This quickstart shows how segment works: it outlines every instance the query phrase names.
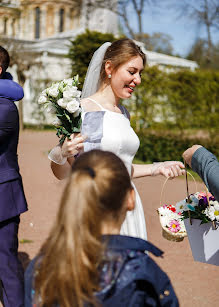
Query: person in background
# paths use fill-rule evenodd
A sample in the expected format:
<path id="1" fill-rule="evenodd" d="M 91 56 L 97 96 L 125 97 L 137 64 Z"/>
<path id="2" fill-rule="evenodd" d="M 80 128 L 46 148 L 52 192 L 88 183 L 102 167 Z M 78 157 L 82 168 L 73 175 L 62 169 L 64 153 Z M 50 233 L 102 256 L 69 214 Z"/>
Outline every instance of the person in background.
<path id="1" fill-rule="evenodd" d="M 219 201 L 219 164 L 218 160 L 215 155 L 214 155 L 209 151 L 207 149 L 200 145 L 193 145 L 192 147 L 187 149 L 182 155 L 186 163 L 200 176 L 211 193 L 213 194 L 217 201 Z"/>
<path id="2" fill-rule="evenodd" d="M 25 273 L 25 307 L 37 306 L 60 306 L 64 307 L 105 306 L 128 307 L 145 306 L 178 306 L 178 301 L 170 281 L 167 276 L 150 257 L 146 251 L 152 252 L 155 256 L 161 256 L 162 252 L 150 243 L 142 239 L 119 235 L 120 229 L 127 211 L 133 211 L 135 204 L 135 192 L 131 183 L 128 171 L 121 159 L 110 151 L 92 150 L 79 156 L 72 167 L 72 172 L 63 193 L 56 220 L 48 238 L 43 245 L 39 254 L 29 265 Z"/>
<path id="3" fill-rule="evenodd" d="M 4 307 L 20 307 L 24 306 L 24 274 L 22 265 L 18 258 L 18 231 L 20 220 L 20 214 L 27 210 L 27 204 L 23 189 L 22 180 L 19 170 L 17 155 L 17 149 L 19 133 L 19 117 L 17 108 L 13 101 L 23 99 L 23 89 L 15 82 L 11 80 L 12 78 L 10 74 L 6 73 L 10 60 L 7 50 L 0 46 L 0 279 L 3 297 L 2 298 Z"/>

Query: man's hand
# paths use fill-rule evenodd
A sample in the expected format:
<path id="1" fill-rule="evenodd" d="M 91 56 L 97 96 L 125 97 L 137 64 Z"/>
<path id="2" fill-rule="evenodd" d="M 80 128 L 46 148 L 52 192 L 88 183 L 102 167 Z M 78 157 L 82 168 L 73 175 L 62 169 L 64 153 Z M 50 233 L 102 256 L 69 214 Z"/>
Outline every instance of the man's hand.
<path id="1" fill-rule="evenodd" d="M 183 158 L 187 164 L 191 167 L 191 165 L 192 157 L 196 150 L 200 148 L 201 147 L 203 146 L 199 145 L 193 145 L 193 146 L 187 149 L 182 155 Z"/>

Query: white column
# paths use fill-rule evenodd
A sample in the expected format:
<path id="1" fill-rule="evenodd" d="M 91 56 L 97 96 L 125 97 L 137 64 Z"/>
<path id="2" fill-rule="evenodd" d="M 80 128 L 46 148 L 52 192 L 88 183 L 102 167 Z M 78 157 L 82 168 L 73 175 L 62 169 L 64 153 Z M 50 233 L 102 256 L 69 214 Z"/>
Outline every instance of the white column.
<path id="1" fill-rule="evenodd" d="M 36 17 L 35 12 L 35 7 L 30 6 L 29 9 L 28 17 L 29 19 L 29 27 L 28 32 L 30 32 L 26 35 L 28 35 L 28 39 L 32 40 L 35 39 L 35 15 Z"/>
<path id="2" fill-rule="evenodd" d="M 25 18 L 26 20 L 24 22 L 24 37 L 22 38 L 27 39 L 32 39 L 32 35 L 31 31 L 32 27 L 31 28 L 32 20 L 32 16 L 33 12 L 31 7 L 28 7 L 26 14 L 26 18 Z"/>
<path id="3" fill-rule="evenodd" d="M 71 28 L 71 11 L 70 6 L 69 8 L 65 8 L 64 11 L 64 31 L 70 30 Z"/>
<path id="4" fill-rule="evenodd" d="M 0 34 L 4 34 L 4 20 L 2 17 L 0 20 Z"/>
<path id="5" fill-rule="evenodd" d="M 60 19 L 59 10 L 60 12 L 60 7 L 56 7 L 54 11 L 54 34 L 60 33 L 59 32 Z"/>

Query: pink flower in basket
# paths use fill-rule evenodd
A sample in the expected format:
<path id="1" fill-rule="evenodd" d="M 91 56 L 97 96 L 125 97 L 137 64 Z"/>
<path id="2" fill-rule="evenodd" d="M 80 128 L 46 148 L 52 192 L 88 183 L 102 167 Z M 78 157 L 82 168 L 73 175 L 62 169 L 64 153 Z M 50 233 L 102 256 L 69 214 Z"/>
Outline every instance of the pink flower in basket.
<path id="1" fill-rule="evenodd" d="M 173 221 L 170 221 L 168 230 L 175 233 L 179 231 L 181 229 L 179 221 L 175 220 L 171 220 Z"/>
<path id="2" fill-rule="evenodd" d="M 198 199 L 200 199 L 206 197 L 206 192 L 199 192 L 198 195 Z M 208 193 L 208 196 L 209 198 L 213 196 L 212 195 L 209 191 Z"/>

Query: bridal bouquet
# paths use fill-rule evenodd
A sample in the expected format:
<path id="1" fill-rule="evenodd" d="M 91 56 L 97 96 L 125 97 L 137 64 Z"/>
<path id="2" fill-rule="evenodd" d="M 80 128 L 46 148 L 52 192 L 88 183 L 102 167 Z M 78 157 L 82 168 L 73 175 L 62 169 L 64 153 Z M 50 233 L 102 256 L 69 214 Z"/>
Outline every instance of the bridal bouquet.
<path id="1" fill-rule="evenodd" d="M 39 97 L 38 102 L 39 104 L 44 105 L 48 113 L 55 115 L 54 118 L 53 124 L 56 128 L 57 132 L 56 134 L 60 139 L 59 143 L 62 145 L 66 138 L 70 138 L 70 134 L 80 132 L 81 124 L 81 114 L 80 99 L 81 91 L 79 91 L 77 87 L 79 83 L 78 75 L 72 78 L 66 79 L 59 82 L 53 83 L 50 87 L 43 90 Z"/>
<path id="2" fill-rule="evenodd" d="M 189 195 L 189 197 L 181 201 L 176 204 L 176 211 L 181 214 L 183 219 L 191 218 L 194 219 L 198 219 L 200 220 L 200 224 L 204 224 L 210 222 L 219 222 L 219 204 L 211 193 L 201 192 L 197 192 L 197 193 Z"/>
<path id="3" fill-rule="evenodd" d="M 186 231 L 184 223 L 182 219 L 182 217 L 181 213 L 176 211 L 176 207 L 172 205 L 166 205 L 166 204 L 157 209 L 159 215 L 160 221 L 163 231 L 163 236 L 167 239 L 173 241 L 182 241 L 183 239 L 186 235 Z"/>

